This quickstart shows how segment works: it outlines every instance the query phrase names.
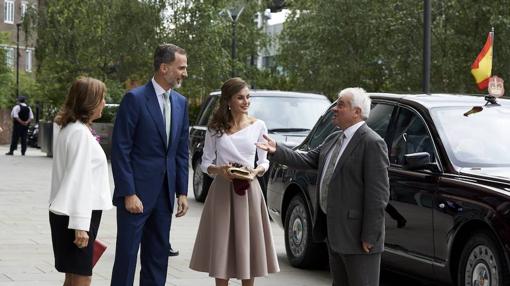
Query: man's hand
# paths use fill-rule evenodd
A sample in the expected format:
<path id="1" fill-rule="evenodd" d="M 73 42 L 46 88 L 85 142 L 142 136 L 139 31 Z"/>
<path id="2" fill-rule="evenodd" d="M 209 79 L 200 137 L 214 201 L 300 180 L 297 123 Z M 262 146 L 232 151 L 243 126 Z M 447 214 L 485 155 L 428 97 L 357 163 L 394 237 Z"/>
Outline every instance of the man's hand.
<path id="1" fill-rule="evenodd" d="M 365 253 L 370 253 L 371 249 L 372 251 L 373 245 L 367 242 L 363 241 L 362 243 L 362 247 Z"/>
<path id="2" fill-rule="evenodd" d="M 78 248 L 82 248 L 87 247 L 89 239 L 88 233 L 86 231 L 82 230 L 75 230 L 75 239 L 73 242 Z"/>
<path id="3" fill-rule="evenodd" d="M 189 208 L 187 197 L 186 195 L 180 195 L 178 196 L 177 207 L 177 212 L 175 216 L 177 217 L 181 217 L 185 215 L 187 212 Z"/>
<path id="4" fill-rule="evenodd" d="M 132 195 L 125 196 L 124 201 L 125 207 L 127 211 L 133 214 L 142 213 L 143 213 L 143 205 L 141 201 L 137 196 L 136 194 Z"/>
<path id="5" fill-rule="evenodd" d="M 271 138 L 265 134 L 263 134 L 263 136 L 266 141 L 267 142 L 258 142 L 254 144 L 259 148 L 270 153 L 274 153 L 276 150 L 276 141 Z"/>

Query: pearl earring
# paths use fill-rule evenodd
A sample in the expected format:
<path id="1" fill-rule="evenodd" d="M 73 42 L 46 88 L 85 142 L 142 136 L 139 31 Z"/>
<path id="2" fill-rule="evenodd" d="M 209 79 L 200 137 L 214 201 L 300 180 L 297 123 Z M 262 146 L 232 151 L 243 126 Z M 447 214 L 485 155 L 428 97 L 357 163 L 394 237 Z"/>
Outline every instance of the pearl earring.
<path id="1" fill-rule="evenodd" d="M 232 107 L 228 106 L 228 110 L 231 110 L 231 108 Z"/>

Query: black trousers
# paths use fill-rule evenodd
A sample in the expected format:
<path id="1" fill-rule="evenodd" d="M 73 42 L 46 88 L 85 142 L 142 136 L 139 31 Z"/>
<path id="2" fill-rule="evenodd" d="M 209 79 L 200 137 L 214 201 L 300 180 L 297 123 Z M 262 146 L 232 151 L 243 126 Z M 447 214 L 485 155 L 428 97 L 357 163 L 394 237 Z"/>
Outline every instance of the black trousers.
<path id="1" fill-rule="evenodd" d="M 11 153 L 15 150 L 17 149 L 18 141 L 21 137 L 21 154 L 24 155 L 26 151 L 27 147 L 27 140 L 28 126 L 23 126 L 19 123 L 15 123 L 13 127 L 10 150 Z"/>

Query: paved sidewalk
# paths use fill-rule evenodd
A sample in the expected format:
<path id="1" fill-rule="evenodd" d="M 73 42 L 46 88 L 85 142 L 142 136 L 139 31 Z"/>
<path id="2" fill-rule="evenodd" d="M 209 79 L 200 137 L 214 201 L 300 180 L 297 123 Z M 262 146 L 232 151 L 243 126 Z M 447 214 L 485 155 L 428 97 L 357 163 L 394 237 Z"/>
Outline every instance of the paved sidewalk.
<path id="1" fill-rule="evenodd" d="M 53 264 L 53 257 L 49 227 L 47 202 L 49 195 L 52 159 L 47 157 L 37 149 L 29 148 L 25 157 L 19 156 L 19 151 L 13 156 L 4 156 L 8 149 L 8 145 L 0 145 L 0 286 L 44 285 L 62 285 L 64 275 L 55 271 Z M 173 219 L 171 238 L 172 246 L 180 251 L 180 256 L 170 258 L 166 285 L 198 285 L 203 286 L 214 285 L 214 280 L 203 273 L 190 270 L 188 266 L 203 204 L 196 203 L 190 190 L 190 211 L 184 218 Z M 256 285 L 277 286 L 285 286 L 332 285 L 327 271 L 311 271 L 293 268 L 287 262 L 283 237 L 283 231 L 275 224 L 271 224 L 281 269 L 280 273 L 256 279 Z M 105 253 L 94 269 L 92 285 L 109 285 L 114 256 L 116 231 L 115 209 L 104 212 L 98 237 L 109 246 Z M 240 285 L 240 281 L 232 280 L 230 285 Z M 138 285 L 138 274 L 135 278 L 135 285 Z"/>

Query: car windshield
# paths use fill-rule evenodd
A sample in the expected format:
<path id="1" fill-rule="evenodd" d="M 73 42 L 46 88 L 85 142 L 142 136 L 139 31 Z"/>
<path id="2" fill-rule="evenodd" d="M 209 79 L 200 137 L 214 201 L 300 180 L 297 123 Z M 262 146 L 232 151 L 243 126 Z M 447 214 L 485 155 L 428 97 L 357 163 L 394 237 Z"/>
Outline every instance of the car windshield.
<path id="1" fill-rule="evenodd" d="M 508 152 L 510 141 L 510 133 L 508 129 L 510 125 L 510 106 L 501 106 L 491 105 L 491 106 L 463 107 L 449 107 L 435 108 L 431 110 L 432 117 L 444 144 L 449 157 L 454 165 L 461 167 L 497 167 L 510 166 L 510 152 Z M 474 112 L 465 116 L 470 110 L 480 110 L 481 107 L 482 111 Z"/>
<path id="2" fill-rule="evenodd" d="M 280 97 L 252 96 L 249 114 L 262 120 L 266 123 L 267 128 L 271 131 L 279 132 L 290 131 L 309 131 L 314 125 L 318 119 L 328 107 L 331 103 L 325 98 L 284 97 Z"/>

